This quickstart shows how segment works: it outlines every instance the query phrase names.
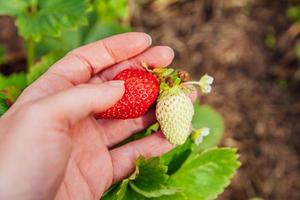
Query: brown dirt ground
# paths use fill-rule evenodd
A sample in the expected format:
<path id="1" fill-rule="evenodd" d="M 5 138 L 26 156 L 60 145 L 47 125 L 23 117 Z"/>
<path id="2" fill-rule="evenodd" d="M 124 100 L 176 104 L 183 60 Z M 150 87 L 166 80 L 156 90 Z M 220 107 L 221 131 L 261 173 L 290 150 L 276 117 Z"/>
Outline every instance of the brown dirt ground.
<path id="1" fill-rule="evenodd" d="M 148 32 L 153 38 L 154 43 L 168 45 L 175 49 L 176 57 L 173 66 L 187 69 L 195 78 L 204 73 L 212 74 L 215 78 L 215 82 L 212 94 L 202 98 L 202 102 L 213 105 L 224 117 L 226 126 L 226 132 L 222 145 L 237 147 L 241 156 L 242 166 L 225 192 L 219 199 L 243 200 L 257 197 L 275 200 L 300 200 L 300 164 L 299 159 L 300 143 L 300 107 L 299 82 L 295 81 L 292 77 L 299 64 L 294 54 L 292 46 L 298 38 L 300 30 L 286 18 L 286 8 L 298 1 L 226 0 L 168 0 L 166 1 L 140 1 L 141 4 L 131 3 L 132 24 L 135 30 Z M 270 51 L 265 46 L 265 37 L 270 30 L 274 31 L 277 39 L 276 50 Z"/>
<path id="2" fill-rule="evenodd" d="M 12 18 L 5 16 L 1 16 L 0 19 L 0 43 L 6 50 L 7 56 L 7 60 L 4 64 L 0 65 L 0 69 L 1 73 L 5 74 L 9 74 L 13 72 L 18 72 L 24 70 L 25 66 L 24 65 L 25 62 L 24 47 L 22 39 L 17 35 L 17 30 L 15 26 L 14 27 L 14 22 Z"/>

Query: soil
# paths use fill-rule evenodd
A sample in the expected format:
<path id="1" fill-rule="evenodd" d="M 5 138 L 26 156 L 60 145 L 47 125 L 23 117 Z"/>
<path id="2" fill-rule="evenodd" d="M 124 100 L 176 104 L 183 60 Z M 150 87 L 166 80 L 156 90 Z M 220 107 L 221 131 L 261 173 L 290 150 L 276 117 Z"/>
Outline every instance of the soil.
<path id="1" fill-rule="evenodd" d="M 300 199 L 300 164 L 299 160 L 300 146 L 300 92 L 299 81 L 294 76 L 299 68 L 299 62 L 295 55 L 293 46 L 298 39 L 300 29 L 286 17 L 286 9 L 298 1 L 226 0 L 169 0 L 165 1 L 143 1 L 139 4 L 132 3 L 130 7 L 132 12 L 132 24 L 135 30 L 147 32 L 151 35 L 155 44 L 168 45 L 175 49 L 176 57 L 173 66 L 186 69 L 196 78 L 205 73 L 213 75 L 215 79 L 213 91 L 209 96 L 202 97 L 201 101 L 212 106 L 222 114 L 225 120 L 226 130 L 222 145 L 231 146 L 238 148 L 242 165 L 230 186 L 219 199 L 243 200 L 257 197 L 258 198 L 277 200 L 295 200 Z M 272 32 L 276 38 L 276 43 L 273 50 L 268 49 L 265 44 L 266 36 Z"/>
<path id="2" fill-rule="evenodd" d="M 6 49 L 7 59 L 5 63 L 1 65 L 0 66 L 0 72 L 6 75 L 16 72 L 24 71 L 25 67 L 25 62 L 24 47 L 22 39 L 18 36 L 16 27 L 14 25 L 14 20 L 11 18 L 7 16 L 0 16 L 0 44 Z"/>
<path id="3" fill-rule="evenodd" d="M 300 25 L 286 18 L 286 10 L 300 1 L 280 0 L 276 1 L 262 0 L 194 0 L 136 1 L 130 0 L 130 19 L 134 30 L 147 32 L 151 35 L 155 44 L 169 45 L 175 50 L 176 56 L 172 66 L 186 69 L 195 79 L 205 73 L 213 75 L 215 79 L 213 91 L 210 95 L 201 97 L 201 102 L 211 105 L 223 115 L 227 129 L 221 145 L 236 147 L 239 151 L 242 165 L 231 184 L 219 198 L 221 200 L 225 199 L 238 200 L 257 198 L 276 200 L 300 200 L 300 162 L 299 158 L 300 148 L 300 82 L 296 75 L 299 73 L 300 63 L 295 54 L 294 46 L 300 39 Z M 0 17 L 0 43 L 5 45 L 8 50 L 8 63 L 0 66 L 0 70 L 6 74 L 23 70 L 25 65 L 23 42 L 18 36 L 12 19 L 7 17 Z M 272 33 L 276 39 L 275 46 L 271 49 L 266 47 L 266 37 Z"/>

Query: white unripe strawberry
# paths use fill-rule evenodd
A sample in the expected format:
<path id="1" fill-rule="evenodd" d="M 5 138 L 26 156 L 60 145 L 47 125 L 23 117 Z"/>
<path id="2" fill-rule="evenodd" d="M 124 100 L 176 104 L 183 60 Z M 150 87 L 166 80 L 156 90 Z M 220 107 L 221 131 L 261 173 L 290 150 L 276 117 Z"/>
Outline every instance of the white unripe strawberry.
<path id="1" fill-rule="evenodd" d="M 180 145 L 184 143 L 189 136 L 191 132 L 191 123 L 194 112 L 193 104 L 189 97 L 184 93 L 180 86 L 174 86 L 174 87 L 164 90 L 159 97 L 157 102 L 156 111 L 156 116 L 159 123 L 162 131 L 165 136 L 169 141 L 171 143 L 175 145 Z"/>

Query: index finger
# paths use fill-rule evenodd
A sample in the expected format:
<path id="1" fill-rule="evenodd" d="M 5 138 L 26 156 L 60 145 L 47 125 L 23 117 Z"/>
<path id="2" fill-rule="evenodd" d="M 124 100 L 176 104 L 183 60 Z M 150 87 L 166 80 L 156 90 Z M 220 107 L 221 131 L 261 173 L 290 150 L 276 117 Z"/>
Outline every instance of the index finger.
<path id="1" fill-rule="evenodd" d="M 18 101 L 26 102 L 24 101 L 32 100 L 46 96 L 79 84 L 88 82 L 91 77 L 106 68 L 112 65 L 135 56 L 142 52 L 151 45 L 151 38 L 148 34 L 135 32 L 126 33 L 120 34 L 97 41 L 73 50 L 55 64 L 43 75 L 36 81 L 26 89 L 20 97 Z"/>
<path id="2" fill-rule="evenodd" d="M 102 70 L 112 65 L 137 55 L 143 51 L 151 45 L 151 37 L 145 33 L 131 32 L 113 36 L 75 49 L 70 52 L 62 59 L 57 63 L 53 65 L 47 73 L 53 73 L 58 74 L 74 84 L 84 83 L 88 81 L 92 76 L 98 73 Z"/>

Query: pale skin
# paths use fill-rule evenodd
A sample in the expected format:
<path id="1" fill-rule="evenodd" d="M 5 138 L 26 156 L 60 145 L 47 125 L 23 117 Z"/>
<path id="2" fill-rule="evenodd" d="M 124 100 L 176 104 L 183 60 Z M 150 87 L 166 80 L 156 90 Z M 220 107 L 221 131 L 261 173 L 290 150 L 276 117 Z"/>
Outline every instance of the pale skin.
<path id="1" fill-rule="evenodd" d="M 94 113 L 103 111 L 115 104 L 122 96 L 124 92 L 123 81 L 110 81 L 116 74 L 128 67 L 141 68 L 140 62 L 145 62 L 150 66 L 166 66 L 170 64 L 174 56 L 173 50 L 165 46 L 156 46 L 150 48 L 151 40 L 147 34 L 134 32 L 117 35 L 73 50 L 55 64 L 42 76 L 25 90 L 16 102 L 0 120 L 0 199 L 45 200 L 49 199 L 64 200 L 92 200 L 99 199 L 112 184 L 128 176 L 134 169 L 136 159 L 141 155 L 148 157 L 158 156 L 170 150 L 172 146 L 159 132 L 152 135 L 113 149 L 113 146 L 155 122 L 154 110 L 149 111 L 146 115 L 136 119 L 124 120 L 97 120 L 93 117 Z"/>

